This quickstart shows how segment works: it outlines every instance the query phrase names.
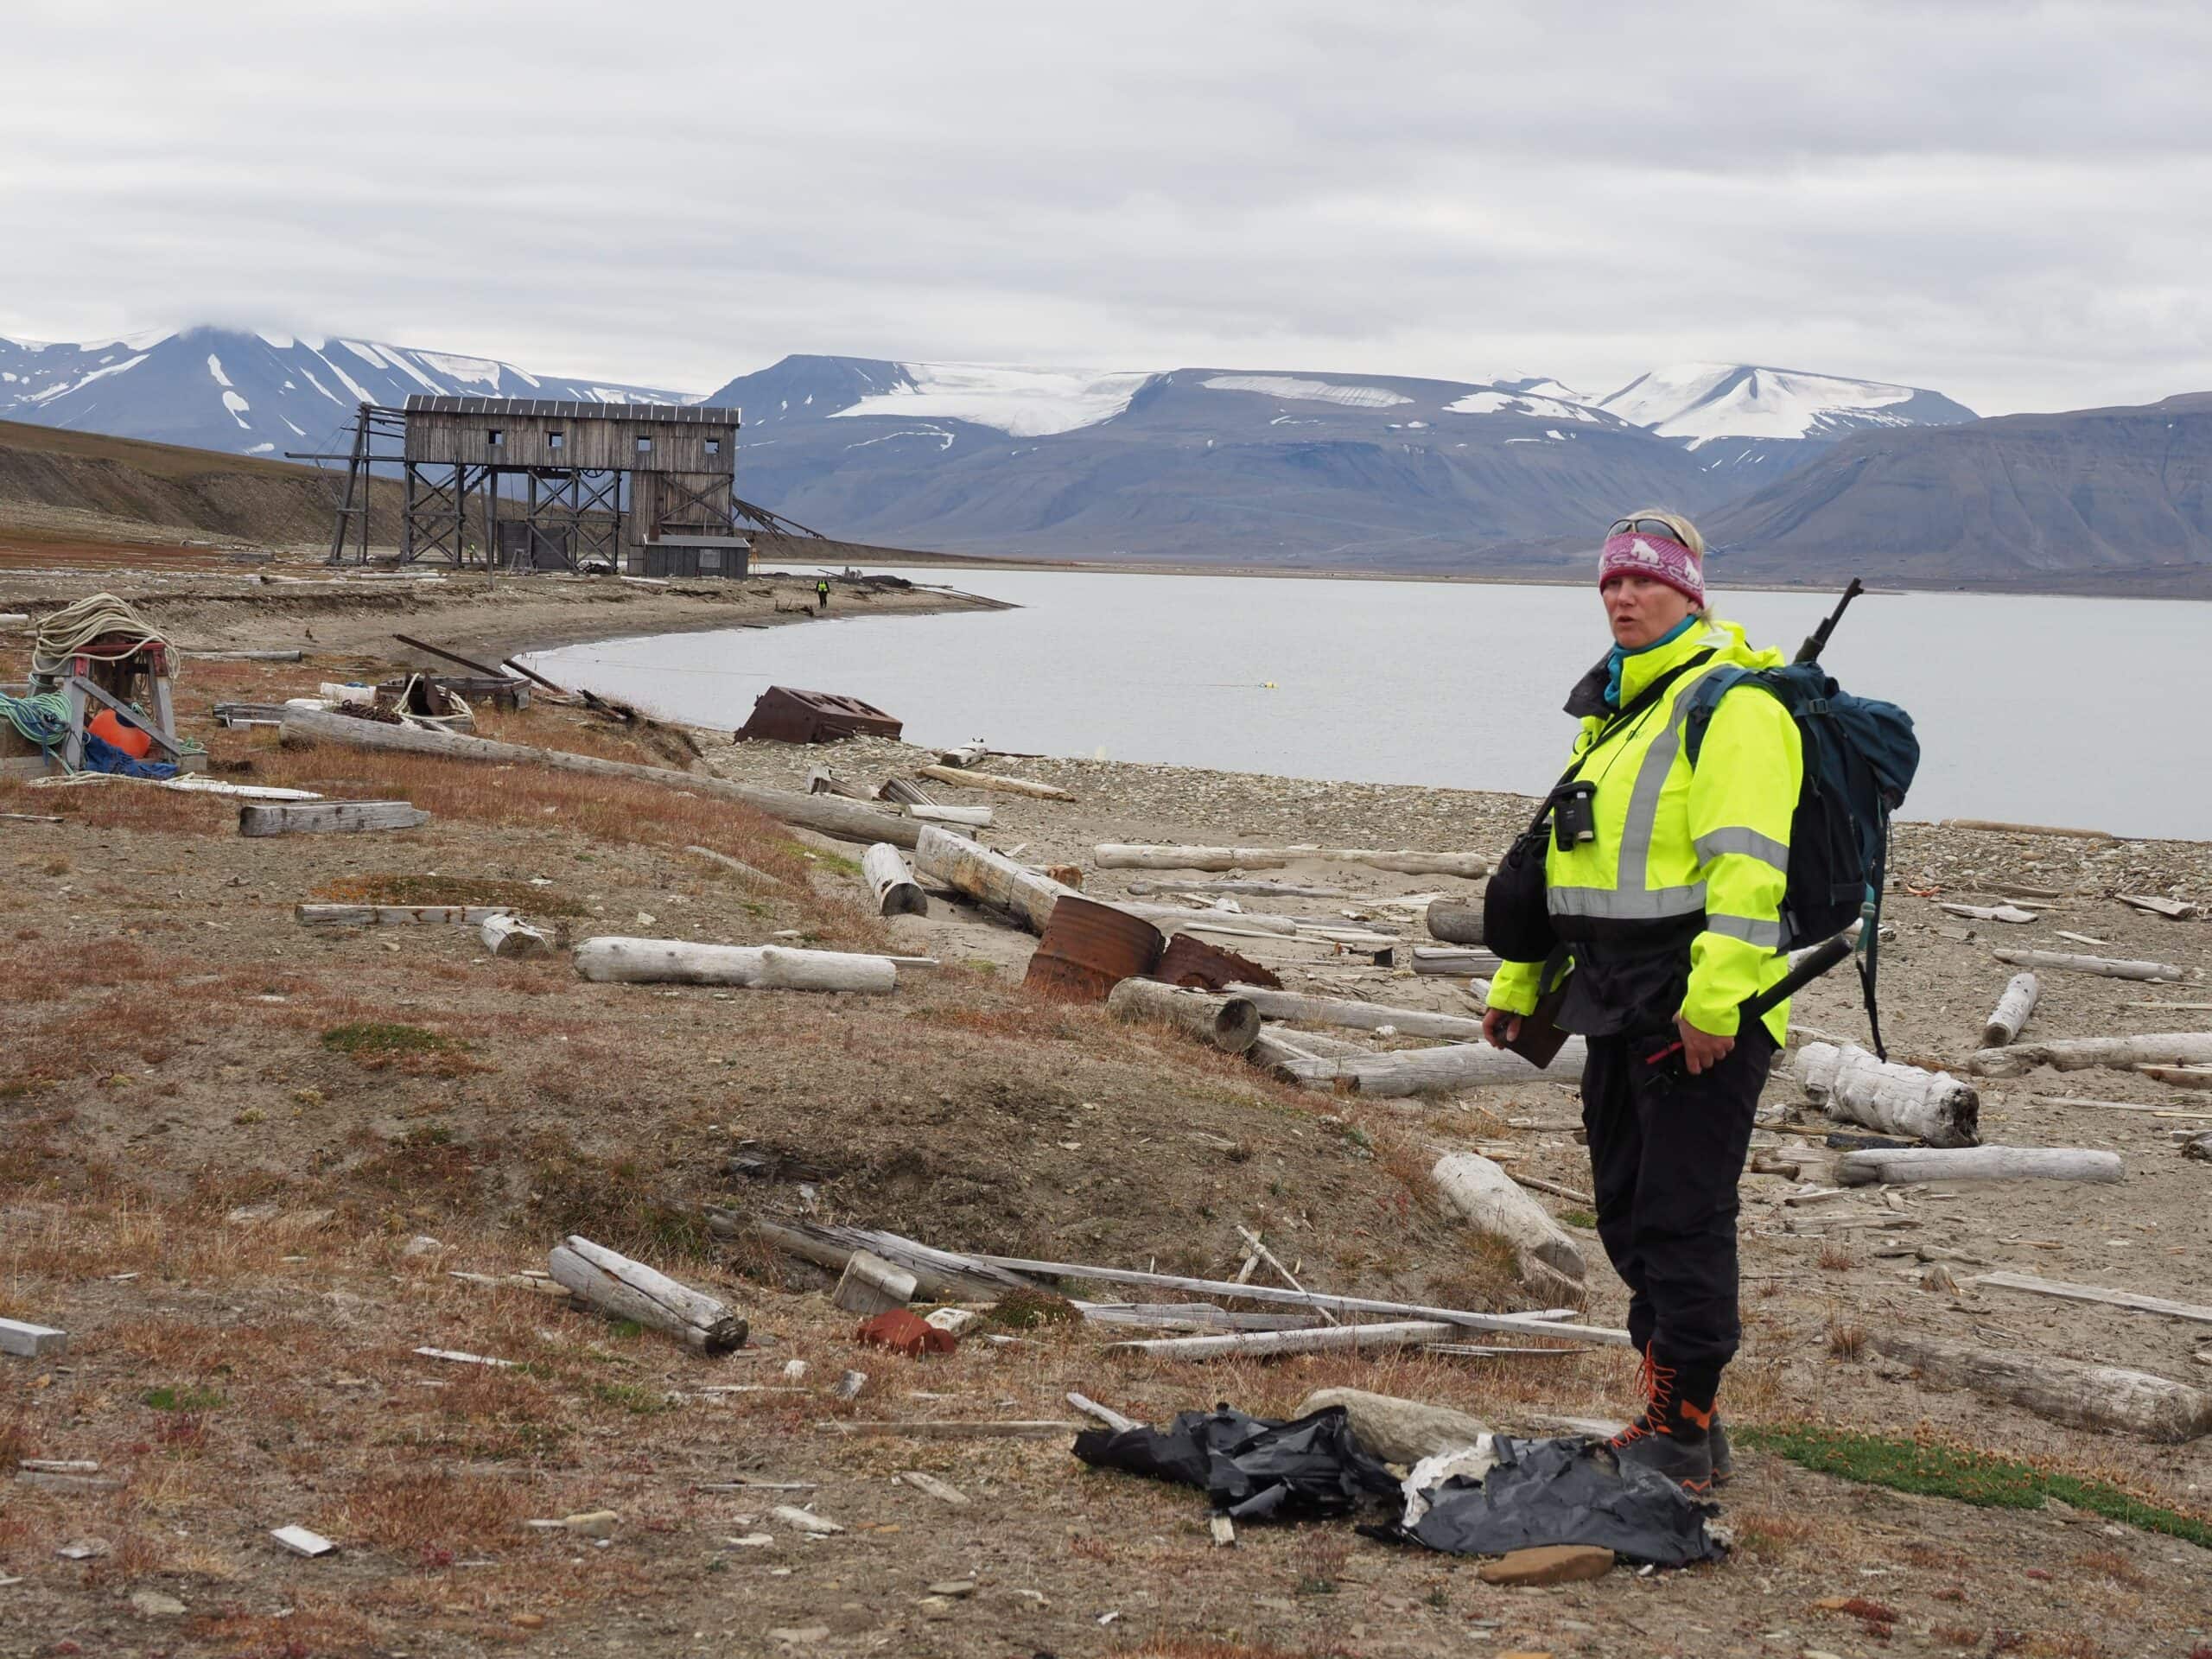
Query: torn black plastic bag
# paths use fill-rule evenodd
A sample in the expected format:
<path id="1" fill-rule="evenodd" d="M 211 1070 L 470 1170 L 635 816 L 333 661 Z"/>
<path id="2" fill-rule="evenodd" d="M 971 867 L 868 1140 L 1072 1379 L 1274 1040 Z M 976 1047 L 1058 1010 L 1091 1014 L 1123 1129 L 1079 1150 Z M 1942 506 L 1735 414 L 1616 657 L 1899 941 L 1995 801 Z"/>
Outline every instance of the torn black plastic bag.
<path id="1" fill-rule="evenodd" d="M 1601 1442 L 1576 1437 L 1529 1440 L 1500 1435 L 1492 1443 L 1498 1460 L 1479 1483 L 1455 1478 L 1433 1491 L 1428 1511 L 1411 1528 L 1395 1533 L 1445 1554 L 1495 1555 L 1532 1546 L 1580 1544 L 1606 1547 L 1626 1561 L 1673 1567 L 1723 1558 L 1725 1550 L 1706 1526 L 1717 1507 L 1692 1498 L 1679 1484 L 1642 1466 L 1622 1467 Z"/>
<path id="2" fill-rule="evenodd" d="M 1166 1429 L 1092 1430 L 1076 1436 L 1073 1453 L 1086 1464 L 1204 1488 L 1212 1506 L 1241 1522 L 1342 1515 L 1367 1497 L 1395 1497 L 1399 1484 L 1385 1466 L 1358 1444 L 1342 1407 L 1332 1407 L 1287 1423 L 1256 1419 L 1223 1405 L 1212 1412 L 1180 1413 Z"/>

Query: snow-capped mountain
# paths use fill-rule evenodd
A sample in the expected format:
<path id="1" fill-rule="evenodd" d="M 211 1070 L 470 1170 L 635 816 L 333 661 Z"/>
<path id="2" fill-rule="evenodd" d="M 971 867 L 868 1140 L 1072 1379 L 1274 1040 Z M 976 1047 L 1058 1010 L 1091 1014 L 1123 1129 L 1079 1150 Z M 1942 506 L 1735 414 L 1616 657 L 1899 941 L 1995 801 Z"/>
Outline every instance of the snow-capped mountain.
<path id="1" fill-rule="evenodd" d="M 70 344 L 0 339 L 0 417 L 226 451 L 267 455 L 333 446 L 334 435 L 351 426 L 358 404 L 397 404 L 410 394 L 431 393 L 664 403 L 693 401 L 677 392 L 532 373 L 500 361 L 365 340 L 201 328 Z"/>
<path id="2" fill-rule="evenodd" d="M 1977 418 L 1974 411 L 1935 391 L 1909 386 L 1756 365 L 1691 363 L 1651 371 L 1599 402 L 1601 407 L 1659 436 L 1674 439 L 1699 452 L 1700 466 L 1708 472 L 1743 472 L 1736 488 L 1753 489 L 1853 432 L 1872 429 L 1955 424 Z"/>
<path id="3" fill-rule="evenodd" d="M 1348 373 L 1226 369 L 1034 368 L 796 356 L 722 386 L 709 400 L 744 410 L 738 463 L 741 492 L 804 523 L 851 538 L 991 552 L 1150 559 L 1429 565 L 1463 562 L 1477 549 L 1544 541 L 1597 524 L 1628 499 L 1704 500 L 1699 465 L 1679 444 L 1654 437 L 1548 377 L 1514 373 L 1487 383 Z"/>
<path id="4" fill-rule="evenodd" d="M 1759 367 L 1696 364 L 1652 372 L 1600 400 L 1538 373 L 1459 379 L 1241 367 L 1048 367 L 794 356 L 725 384 L 706 399 L 744 412 L 736 464 L 741 495 L 836 537 L 885 544 L 1047 556 L 1401 568 L 1462 567 L 1582 551 L 1605 520 L 1632 505 L 1662 503 L 1700 513 L 1740 498 L 1852 432 L 1966 422 L 1972 412 L 1925 390 Z M 393 405 L 418 392 L 626 402 L 699 402 L 671 391 L 531 372 L 501 361 L 358 339 L 201 328 L 67 345 L 0 340 L 0 417 L 261 456 L 345 448 L 359 403 Z"/>

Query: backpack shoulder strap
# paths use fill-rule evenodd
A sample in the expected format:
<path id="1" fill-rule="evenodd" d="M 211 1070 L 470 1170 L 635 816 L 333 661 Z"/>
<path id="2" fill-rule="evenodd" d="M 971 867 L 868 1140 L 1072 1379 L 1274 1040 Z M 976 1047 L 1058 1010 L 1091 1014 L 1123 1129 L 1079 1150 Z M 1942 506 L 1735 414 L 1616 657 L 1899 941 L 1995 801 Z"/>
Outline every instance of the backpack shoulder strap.
<path id="1" fill-rule="evenodd" d="M 1735 687 L 1748 682 L 1780 697 L 1777 690 L 1764 679 L 1761 671 L 1730 664 L 1705 675 L 1690 694 L 1684 733 L 1684 753 L 1693 769 L 1697 764 L 1706 730 L 1722 698 Z"/>

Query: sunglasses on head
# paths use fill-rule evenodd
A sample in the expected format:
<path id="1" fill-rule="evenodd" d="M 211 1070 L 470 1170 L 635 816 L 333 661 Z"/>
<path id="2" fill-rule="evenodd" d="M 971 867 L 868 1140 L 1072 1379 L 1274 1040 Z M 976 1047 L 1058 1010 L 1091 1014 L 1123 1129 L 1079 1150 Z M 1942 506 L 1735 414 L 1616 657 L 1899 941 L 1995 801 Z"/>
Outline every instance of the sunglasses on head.
<path id="1" fill-rule="evenodd" d="M 1607 532 L 1608 537 L 1618 535 L 1646 535 L 1656 536 L 1679 544 L 1686 544 L 1681 532 L 1676 527 L 1664 520 L 1648 518 L 1636 518 L 1616 520 Z"/>

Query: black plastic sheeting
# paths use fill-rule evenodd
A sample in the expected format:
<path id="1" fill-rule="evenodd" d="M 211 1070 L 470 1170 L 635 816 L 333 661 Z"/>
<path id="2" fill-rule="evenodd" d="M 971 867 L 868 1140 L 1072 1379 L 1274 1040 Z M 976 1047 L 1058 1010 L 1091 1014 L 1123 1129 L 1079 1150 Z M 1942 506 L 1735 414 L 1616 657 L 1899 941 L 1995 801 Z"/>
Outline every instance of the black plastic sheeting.
<path id="1" fill-rule="evenodd" d="M 1362 1447 L 1349 1427 L 1345 1408 L 1334 1406 L 1289 1422 L 1255 1419 L 1223 1404 L 1211 1412 L 1182 1412 L 1165 1431 L 1151 1427 L 1084 1432 L 1074 1440 L 1073 1453 L 1086 1464 L 1203 1488 L 1214 1509 L 1237 1521 L 1287 1520 L 1347 1514 L 1366 1498 L 1397 1496 L 1400 1484 L 1383 1464 Z"/>
<path id="2" fill-rule="evenodd" d="M 1527 1440 L 1500 1435 L 1492 1443 L 1498 1463 L 1478 1482 L 1456 1477 L 1432 1491 L 1427 1514 L 1410 1529 L 1394 1522 L 1360 1529 L 1368 1535 L 1461 1555 L 1497 1555 L 1528 1547 L 1576 1543 L 1605 1547 L 1628 1563 L 1675 1567 L 1721 1559 L 1726 1551 L 1706 1526 L 1716 1506 L 1692 1498 L 1678 1483 L 1647 1469 L 1621 1466 L 1603 1443 L 1579 1437 Z M 1085 1431 L 1076 1437 L 1073 1453 L 1085 1464 L 1200 1488 L 1215 1510 L 1242 1522 L 1345 1516 L 1369 1500 L 1399 1501 L 1402 1484 L 1357 1440 L 1341 1406 L 1287 1422 L 1256 1419 L 1224 1404 L 1212 1411 L 1180 1413 L 1168 1427 Z"/>
<path id="3" fill-rule="evenodd" d="M 1455 1477 L 1431 1493 L 1431 1508 L 1414 1527 L 1376 1530 L 1448 1554 L 1494 1555 L 1528 1547 L 1574 1543 L 1605 1547 L 1629 1562 L 1675 1567 L 1722 1558 L 1726 1552 L 1705 1525 L 1717 1507 L 1692 1498 L 1679 1483 L 1643 1467 L 1619 1465 L 1600 1442 L 1578 1438 L 1523 1440 L 1499 1435 L 1492 1445 L 1499 1461 L 1478 1484 Z"/>

